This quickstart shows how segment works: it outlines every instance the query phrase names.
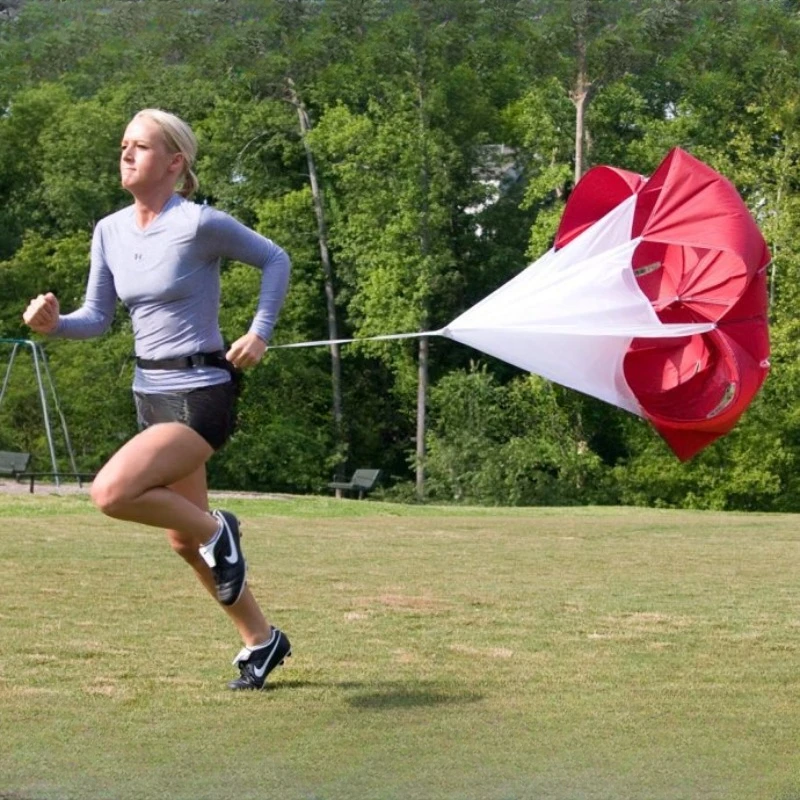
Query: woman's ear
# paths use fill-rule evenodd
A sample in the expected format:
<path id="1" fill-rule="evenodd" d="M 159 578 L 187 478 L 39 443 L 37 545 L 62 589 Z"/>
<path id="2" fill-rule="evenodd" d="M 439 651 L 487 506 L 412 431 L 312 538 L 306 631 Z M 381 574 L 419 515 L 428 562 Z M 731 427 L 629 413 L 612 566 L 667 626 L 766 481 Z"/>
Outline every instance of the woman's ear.
<path id="1" fill-rule="evenodd" d="M 173 154 L 171 161 L 168 168 L 170 172 L 177 173 L 183 172 L 185 160 L 183 154 L 180 152 L 176 152 L 178 153 Z"/>

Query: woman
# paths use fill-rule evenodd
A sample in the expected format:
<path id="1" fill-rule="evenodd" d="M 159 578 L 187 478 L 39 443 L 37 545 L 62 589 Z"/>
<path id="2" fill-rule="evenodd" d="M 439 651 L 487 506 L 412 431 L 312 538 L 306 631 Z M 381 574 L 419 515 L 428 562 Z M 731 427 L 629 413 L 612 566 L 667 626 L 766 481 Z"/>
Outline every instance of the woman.
<path id="1" fill-rule="evenodd" d="M 209 513 L 205 463 L 230 437 L 235 423 L 236 372 L 261 361 L 288 287 L 290 261 L 283 249 L 221 212 L 189 201 L 198 184 L 192 169 L 198 144 L 190 127 L 178 117 L 157 109 L 146 109 L 134 115 L 122 138 L 120 165 L 122 186 L 133 196 L 133 204 L 99 221 L 94 232 L 86 297 L 80 310 L 61 316 L 57 299 L 51 292 L 32 299 L 22 319 L 38 333 L 81 339 L 102 334 L 111 324 L 118 297 L 126 305 L 133 323 L 137 361 L 133 386 L 140 432 L 111 457 L 94 479 L 90 496 L 100 510 L 111 517 L 165 528 L 172 548 L 192 566 L 203 585 L 219 600 L 237 628 L 244 645 L 234 661 L 241 675 L 227 685 L 234 690 L 263 688 L 268 674 L 292 652 L 287 636 L 267 622 L 247 583 L 238 522 L 234 514 L 219 509 Z M 249 330 L 225 352 L 218 321 L 220 290 L 220 259 L 234 259 L 262 269 L 262 280 L 256 313 Z"/>

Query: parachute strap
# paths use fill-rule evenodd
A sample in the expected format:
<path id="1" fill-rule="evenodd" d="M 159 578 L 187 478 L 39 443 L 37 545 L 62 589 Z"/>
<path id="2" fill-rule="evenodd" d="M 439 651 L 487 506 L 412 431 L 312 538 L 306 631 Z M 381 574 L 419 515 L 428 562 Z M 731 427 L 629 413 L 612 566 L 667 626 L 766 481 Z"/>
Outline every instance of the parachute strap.
<path id="1" fill-rule="evenodd" d="M 391 334 L 360 338 L 348 338 L 329 340 L 317 340 L 313 341 L 274 345 L 269 346 L 269 350 L 322 346 L 328 346 L 359 342 L 397 340 L 401 339 L 420 338 L 429 336 L 442 335 L 443 329 L 440 330 L 410 333 Z"/>
<path id="2" fill-rule="evenodd" d="M 635 277 L 640 277 L 651 273 L 661 268 L 661 262 L 657 262 L 636 268 L 633 270 Z"/>
<path id="3" fill-rule="evenodd" d="M 706 416 L 708 420 L 720 414 L 732 401 L 735 395 L 737 386 L 736 382 L 729 382 L 720 401 Z"/>

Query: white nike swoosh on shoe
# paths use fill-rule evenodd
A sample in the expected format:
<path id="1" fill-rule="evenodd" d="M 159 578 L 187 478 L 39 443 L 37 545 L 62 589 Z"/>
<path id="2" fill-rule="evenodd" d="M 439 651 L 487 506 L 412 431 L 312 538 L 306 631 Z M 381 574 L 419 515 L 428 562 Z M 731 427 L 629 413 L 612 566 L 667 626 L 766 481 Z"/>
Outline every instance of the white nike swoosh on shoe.
<path id="1" fill-rule="evenodd" d="M 225 555 L 224 557 L 227 562 L 232 565 L 238 562 L 239 558 L 237 549 L 235 543 L 234 538 L 226 520 L 223 519 L 223 525 L 228 536 L 231 553 L 230 555 Z"/>
<path id="2" fill-rule="evenodd" d="M 267 667 L 271 660 L 277 646 L 278 642 L 276 640 L 276 643 L 273 647 L 269 655 L 265 660 L 260 668 L 254 666 L 253 671 L 255 675 L 259 679 L 263 677 L 266 671 Z"/>

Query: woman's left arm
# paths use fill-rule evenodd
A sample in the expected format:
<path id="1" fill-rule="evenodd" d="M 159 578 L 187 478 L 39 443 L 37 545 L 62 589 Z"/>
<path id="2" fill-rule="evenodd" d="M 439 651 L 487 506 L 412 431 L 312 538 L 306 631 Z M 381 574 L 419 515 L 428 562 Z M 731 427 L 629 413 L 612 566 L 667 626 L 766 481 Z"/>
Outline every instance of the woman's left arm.
<path id="1" fill-rule="evenodd" d="M 291 264 L 288 254 L 278 245 L 224 213 L 205 206 L 206 217 L 203 228 L 218 255 L 257 267 L 263 272 L 256 312 L 248 332 L 233 343 L 226 356 L 237 367 L 247 367 L 258 363 L 263 356 L 287 293 L 288 289 Z"/>

